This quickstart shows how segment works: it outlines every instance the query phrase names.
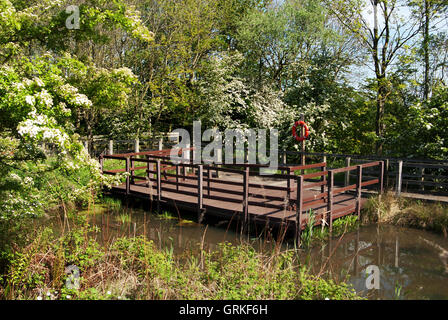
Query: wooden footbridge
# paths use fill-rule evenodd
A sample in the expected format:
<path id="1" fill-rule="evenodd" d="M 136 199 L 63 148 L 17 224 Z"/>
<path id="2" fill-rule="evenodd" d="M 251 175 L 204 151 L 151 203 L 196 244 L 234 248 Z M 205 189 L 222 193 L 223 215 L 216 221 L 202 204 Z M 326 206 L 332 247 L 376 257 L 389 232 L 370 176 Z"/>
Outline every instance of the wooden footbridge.
<path id="1" fill-rule="evenodd" d="M 283 165 L 278 167 L 277 173 L 268 176 L 260 175 L 259 170 L 269 166 L 254 164 L 217 165 L 213 164 L 194 164 L 189 157 L 181 157 L 181 161 L 174 163 L 170 160 L 171 149 L 165 150 L 123 154 L 101 155 L 99 160 L 104 174 L 116 175 L 122 173 L 127 173 L 125 181 L 121 184 L 112 188 L 111 192 L 124 194 L 129 197 L 144 198 L 156 203 L 158 210 L 162 204 L 180 209 L 197 212 L 199 223 L 208 215 L 218 216 L 228 220 L 239 220 L 244 227 L 252 223 L 259 223 L 270 226 L 282 226 L 295 231 L 295 240 L 300 241 L 300 233 L 305 228 L 311 211 L 315 216 L 315 225 L 327 224 L 331 233 L 334 219 L 353 214 L 360 215 L 361 208 L 366 200 L 366 187 L 373 186 L 378 192 L 383 193 L 384 161 L 378 161 L 342 168 L 328 169 L 326 162 L 303 165 Z M 339 187 L 335 182 L 336 174 L 356 171 L 356 183 Z M 121 168 L 106 170 L 109 166 L 105 163 L 110 159 L 114 160 L 114 168 L 121 163 Z M 178 156 L 193 152 L 193 148 L 178 150 Z M 363 175 L 363 170 L 376 167 L 372 180 L 372 168 L 368 176 Z M 373 188 L 369 187 L 369 194 Z"/>

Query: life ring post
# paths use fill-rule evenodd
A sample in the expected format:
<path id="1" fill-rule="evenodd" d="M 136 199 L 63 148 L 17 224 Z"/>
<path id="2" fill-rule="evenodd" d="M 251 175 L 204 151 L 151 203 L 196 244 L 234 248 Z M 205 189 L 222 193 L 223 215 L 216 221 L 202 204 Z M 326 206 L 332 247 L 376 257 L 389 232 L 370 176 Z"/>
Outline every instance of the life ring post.
<path id="1" fill-rule="evenodd" d="M 298 141 L 301 142 L 301 165 L 304 166 L 306 161 L 305 160 L 305 140 L 309 139 L 310 133 L 309 129 L 304 120 L 305 119 L 304 114 L 301 114 L 301 119 L 300 121 L 296 121 L 292 129 L 292 133 L 294 138 Z M 300 137 L 297 133 L 297 129 L 300 125 L 301 129 L 301 134 Z M 304 170 L 302 170 L 302 174 L 304 174 Z"/>

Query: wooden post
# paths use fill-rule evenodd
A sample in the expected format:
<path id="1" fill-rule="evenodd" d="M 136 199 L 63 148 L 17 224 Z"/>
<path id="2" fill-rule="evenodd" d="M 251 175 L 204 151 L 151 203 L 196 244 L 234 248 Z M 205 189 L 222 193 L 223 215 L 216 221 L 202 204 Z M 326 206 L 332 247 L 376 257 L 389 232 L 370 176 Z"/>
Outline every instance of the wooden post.
<path id="1" fill-rule="evenodd" d="M 296 209 L 296 233 L 295 235 L 297 248 L 300 246 L 301 236 L 302 225 L 301 225 L 303 206 L 303 187 L 304 179 L 302 175 L 297 177 L 297 188 Z"/>
<path id="2" fill-rule="evenodd" d="M 150 187 L 151 185 L 151 181 L 149 180 L 150 178 L 150 173 L 149 173 L 151 166 L 150 168 L 150 164 L 151 163 L 147 162 L 146 175 L 148 183 L 148 185 L 146 186 Z M 146 159 L 149 160 L 149 156 L 147 154 Z"/>
<path id="3" fill-rule="evenodd" d="M 158 143 L 158 150 L 163 150 L 163 137 L 160 137 Z"/>
<path id="4" fill-rule="evenodd" d="M 287 176 L 288 174 L 287 183 L 287 202 L 289 205 L 289 199 L 291 199 L 291 177 L 290 179 L 291 173 L 291 169 L 289 166 L 287 169 Z"/>
<path id="5" fill-rule="evenodd" d="M 220 148 L 218 149 L 217 150 L 217 156 L 218 162 L 217 167 L 221 167 L 222 161 L 222 149 Z M 219 178 L 220 176 L 220 171 L 218 170 L 216 170 L 216 177 Z"/>
<path id="6" fill-rule="evenodd" d="M 246 167 L 245 170 L 243 177 L 243 210 L 242 210 L 244 217 L 244 224 L 246 228 L 249 222 L 248 199 L 249 195 L 249 167 Z"/>
<path id="7" fill-rule="evenodd" d="M 99 158 L 100 168 L 101 172 L 103 172 L 104 168 L 104 159 L 102 155 L 101 154 Z"/>
<path id="8" fill-rule="evenodd" d="M 334 172 L 329 170 L 328 175 L 328 180 L 327 184 L 328 192 L 327 214 L 327 222 L 329 226 L 330 235 L 332 232 L 332 225 L 333 221 L 332 221 L 333 201 L 333 196 L 334 176 Z"/>
<path id="9" fill-rule="evenodd" d="M 282 166 L 286 166 L 287 164 L 287 156 L 286 151 L 284 148 L 282 151 Z M 283 170 L 280 172 L 283 174 L 287 173 Z"/>
<path id="10" fill-rule="evenodd" d="M 210 181 L 212 177 L 212 173 L 210 169 L 210 167 L 208 167 L 207 174 L 207 180 L 208 198 L 211 198 L 211 181 Z"/>
<path id="11" fill-rule="evenodd" d="M 157 184 L 157 211 L 160 213 L 161 192 L 162 188 L 161 187 L 161 165 L 160 160 L 157 160 L 156 162 L 156 166 Z"/>
<path id="12" fill-rule="evenodd" d="M 114 148 L 113 143 L 114 145 L 113 140 L 109 140 L 109 155 L 113 155 L 113 151 L 114 153 L 113 148 Z"/>
<path id="13" fill-rule="evenodd" d="M 387 159 L 385 161 L 385 167 L 384 171 L 385 170 L 384 174 L 385 176 L 384 183 L 384 187 L 387 189 L 389 186 L 389 175 L 390 161 L 391 160 Z"/>
<path id="14" fill-rule="evenodd" d="M 355 211 L 358 216 L 358 220 L 360 220 L 361 212 L 361 206 L 362 186 L 362 165 L 358 165 L 357 168 L 357 174 L 356 193 L 356 206 Z"/>
<path id="15" fill-rule="evenodd" d="M 397 180 L 396 185 L 396 196 L 398 196 L 398 198 L 401 194 L 402 182 L 402 177 L 403 161 L 401 160 L 399 161 L 398 162 Z"/>
<path id="16" fill-rule="evenodd" d="M 135 146 L 134 144 L 135 153 L 139 153 L 140 151 L 139 139 L 138 136 L 135 140 Z"/>
<path id="17" fill-rule="evenodd" d="M 344 186 L 347 187 L 350 183 L 350 171 L 346 171 L 345 174 L 345 181 Z M 346 157 L 345 165 L 346 167 L 350 167 L 351 163 L 351 157 Z"/>
<path id="18" fill-rule="evenodd" d="M 384 169 L 385 165 L 384 161 L 380 161 L 379 176 L 379 194 L 383 194 L 384 186 Z"/>
<path id="19" fill-rule="evenodd" d="M 420 180 L 422 183 L 420 185 L 419 189 L 423 191 L 424 191 L 425 187 L 424 189 L 424 183 L 423 185 L 424 179 L 424 174 L 425 168 L 421 168 L 420 171 Z"/>
<path id="20" fill-rule="evenodd" d="M 323 183 L 327 182 L 326 181 L 326 175 L 323 175 L 321 178 L 321 182 Z M 323 184 L 321 187 L 321 193 L 324 193 L 325 191 L 325 184 Z M 327 169 L 327 165 L 321 168 L 322 173 L 323 171 L 324 173 Z M 326 163 L 327 158 L 325 155 L 323 158 L 323 163 L 327 164 Z M 325 202 L 325 199 L 324 200 Z"/>
<path id="21" fill-rule="evenodd" d="M 202 223 L 204 217 L 203 210 L 203 165 L 198 165 L 197 170 L 198 190 L 198 198 L 197 209 L 198 219 L 198 223 Z"/>
<path id="22" fill-rule="evenodd" d="M 307 140 L 303 140 L 301 143 L 301 165 L 304 166 L 306 161 L 305 154 L 306 149 L 305 142 Z M 301 135 L 302 137 L 305 136 L 305 131 L 304 127 L 301 127 Z M 301 114 L 301 120 L 304 121 L 305 121 L 305 115 L 303 114 Z M 302 170 L 301 175 L 305 174 L 305 170 Z"/>
<path id="23" fill-rule="evenodd" d="M 179 166 L 180 165 L 176 164 L 176 190 L 179 191 Z"/>
<path id="24" fill-rule="evenodd" d="M 130 160 L 130 165 L 131 179 L 130 183 L 133 184 L 134 184 L 135 180 L 134 178 L 135 174 L 134 169 L 134 161 L 131 155 Z"/>
<path id="25" fill-rule="evenodd" d="M 129 174 L 126 177 L 126 195 L 129 195 L 130 193 L 130 178 Z M 126 157 L 126 172 L 128 173 L 130 173 L 130 158 L 128 157 Z"/>

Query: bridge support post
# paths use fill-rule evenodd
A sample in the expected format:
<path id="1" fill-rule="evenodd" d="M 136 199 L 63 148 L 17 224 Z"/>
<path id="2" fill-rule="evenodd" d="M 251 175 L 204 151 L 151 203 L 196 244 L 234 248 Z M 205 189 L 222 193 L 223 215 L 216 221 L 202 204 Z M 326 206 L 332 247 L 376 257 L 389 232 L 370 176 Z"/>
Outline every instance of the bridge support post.
<path id="1" fill-rule="evenodd" d="M 161 165 L 160 160 L 157 160 L 156 165 L 157 183 L 157 209 L 158 213 L 160 213 L 161 197 Z"/>
<path id="2" fill-rule="evenodd" d="M 179 191 L 179 165 L 176 164 L 175 168 L 176 166 L 176 190 Z"/>
<path id="3" fill-rule="evenodd" d="M 114 149 L 113 145 L 113 143 L 114 145 L 113 140 L 109 140 L 109 155 L 113 155 L 114 151 L 112 150 Z"/>
<path id="4" fill-rule="evenodd" d="M 389 173 L 390 165 L 390 161 L 391 160 L 387 159 L 385 161 L 385 167 L 384 176 L 385 174 L 384 182 L 384 186 L 386 189 L 388 188 L 390 183 L 389 182 Z"/>
<path id="5" fill-rule="evenodd" d="M 396 195 L 398 198 L 401 194 L 402 184 L 402 177 L 403 161 L 399 160 L 401 161 L 398 161 L 397 179 L 396 186 Z"/>
<path id="6" fill-rule="evenodd" d="M 329 170 L 328 175 L 328 180 L 327 184 L 328 194 L 327 213 L 327 221 L 329 226 L 329 230 L 330 234 L 332 234 L 333 220 L 332 214 L 333 208 L 333 198 L 334 178 L 334 172 Z"/>
<path id="7" fill-rule="evenodd" d="M 345 174 L 345 181 L 344 185 L 345 187 L 349 186 L 350 182 L 350 171 L 346 171 Z M 345 161 L 345 165 L 346 167 L 350 167 L 351 163 L 351 157 L 346 157 Z"/>
<path id="8" fill-rule="evenodd" d="M 385 165 L 384 161 L 380 161 L 379 176 L 379 193 L 380 195 L 383 194 L 384 186 L 384 179 Z"/>
<path id="9" fill-rule="evenodd" d="M 211 198 L 211 185 L 212 173 L 210 169 L 211 163 L 207 170 L 207 190 L 208 198 Z"/>
<path id="10" fill-rule="evenodd" d="M 295 236 L 295 240 L 297 248 L 299 248 L 300 247 L 301 237 L 302 223 L 301 225 L 303 206 L 303 187 L 304 179 L 302 175 L 297 177 L 297 190 L 296 207 Z"/>
<path id="11" fill-rule="evenodd" d="M 289 204 L 289 200 L 291 199 L 291 192 L 292 188 L 291 181 L 290 175 L 291 177 L 291 169 L 289 166 L 286 171 L 287 176 L 288 174 L 287 183 L 287 193 L 286 198 L 287 196 L 287 202 L 286 206 L 287 208 Z M 294 172 L 293 173 L 294 175 Z"/>
<path id="12" fill-rule="evenodd" d="M 126 195 L 129 195 L 130 193 L 130 158 L 128 157 L 126 157 L 126 172 L 129 174 L 126 177 Z"/>
<path id="13" fill-rule="evenodd" d="M 198 219 L 198 223 L 202 223 L 204 217 L 203 206 L 203 165 L 198 165 L 197 170 L 198 190 L 198 197 L 197 202 L 198 200 L 197 207 Z"/>
<path id="14" fill-rule="evenodd" d="M 358 165 L 357 168 L 357 177 L 356 198 L 355 211 L 358 217 L 358 221 L 360 220 L 361 214 L 361 206 L 362 186 L 362 165 Z"/>
<path id="15" fill-rule="evenodd" d="M 323 175 L 321 178 L 322 185 L 321 188 L 321 193 L 323 193 L 325 192 L 326 176 L 327 175 Z M 327 161 L 327 157 L 325 155 L 323 158 L 323 163 L 325 163 L 325 167 L 323 167 L 321 168 L 322 172 L 328 171 L 327 170 L 327 164 L 326 166 Z M 325 199 L 324 197 L 324 201 L 325 203 Z"/>
<path id="16" fill-rule="evenodd" d="M 242 210 L 244 217 L 244 227 L 247 228 L 249 223 L 249 212 L 248 208 L 249 188 L 249 167 L 246 167 L 244 172 L 243 179 L 243 206 Z"/>

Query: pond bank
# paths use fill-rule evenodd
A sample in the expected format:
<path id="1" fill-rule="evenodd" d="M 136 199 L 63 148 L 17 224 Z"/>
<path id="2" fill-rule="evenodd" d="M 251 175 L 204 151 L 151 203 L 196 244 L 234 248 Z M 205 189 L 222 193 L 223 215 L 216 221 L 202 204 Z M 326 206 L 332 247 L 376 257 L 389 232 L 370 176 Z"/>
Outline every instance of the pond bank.
<path id="1" fill-rule="evenodd" d="M 429 202 L 401 197 L 396 197 L 393 193 L 389 192 L 377 197 L 373 197 L 366 203 L 362 218 L 364 222 L 385 224 L 384 223 L 405 227 L 411 227 L 441 233 L 446 237 L 448 236 L 448 204 L 437 202 Z"/>

